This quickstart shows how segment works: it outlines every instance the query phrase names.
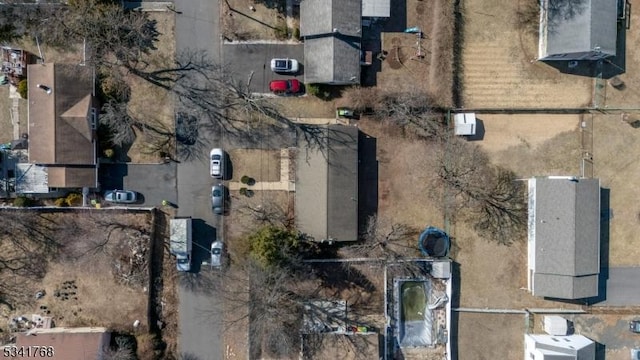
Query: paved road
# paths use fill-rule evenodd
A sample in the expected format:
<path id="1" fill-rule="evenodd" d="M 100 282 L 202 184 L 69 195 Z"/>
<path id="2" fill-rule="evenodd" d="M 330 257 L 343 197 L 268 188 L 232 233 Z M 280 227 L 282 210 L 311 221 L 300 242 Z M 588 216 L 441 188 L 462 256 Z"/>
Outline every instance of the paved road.
<path id="1" fill-rule="evenodd" d="M 251 73 L 250 91 L 256 93 L 269 93 L 269 89 L 268 85 L 271 80 L 291 78 L 294 76 L 277 74 L 273 73 L 270 69 L 270 60 L 273 58 L 291 58 L 296 59 L 300 62 L 301 70 L 296 76 L 302 83 L 304 70 L 303 61 L 304 53 L 302 44 L 255 44 L 232 43 L 223 45 L 224 59 L 230 68 L 237 80 L 246 85 Z"/>
<path id="2" fill-rule="evenodd" d="M 209 175 L 208 154 L 202 154 L 199 158 L 178 164 L 177 188 L 178 192 L 178 215 L 194 217 L 194 274 L 182 274 L 178 291 L 179 301 L 179 351 L 183 359 L 214 360 L 223 359 L 223 338 L 219 301 L 214 292 L 203 290 L 202 282 L 210 269 L 200 269 L 197 264 L 208 255 L 207 250 L 214 237 L 223 235 L 215 233 L 222 228 L 222 221 L 212 214 L 209 195 L 213 180 Z M 175 0 L 175 8 L 177 12 L 175 31 L 177 53 L 187 50 L 206 50 L 216 63 L 222 60 L 219 26 L 219 0 Z M 208 134 L 207 139 L 212 145 L 219 141 L 220 135 Z"/>
<path id="3" fill-rule="evenodd" d="M 102 189 L 106 190 L 119 189 L 133 190 L 139 193 L 142 201 L 135 205 L 152 206 L 156 206 L 161 204 L 163 200 L 167 200 L 173 203 L 177 202 L 176 177 L 176 171 L 177 167 L 175 163 L 171 162 L 166 164 L 101 164 L 99 172 Z"/>

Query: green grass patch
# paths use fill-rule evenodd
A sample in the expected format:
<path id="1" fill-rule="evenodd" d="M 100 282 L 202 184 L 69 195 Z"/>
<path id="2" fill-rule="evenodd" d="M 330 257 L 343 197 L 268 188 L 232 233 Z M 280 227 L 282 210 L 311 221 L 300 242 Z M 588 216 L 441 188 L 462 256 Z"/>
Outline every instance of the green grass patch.
<path id="1" fill-rule="evenodd" d="M 424 320 L 424 312 L 426 311 L 427 301 L 423 282 L 406 282 L 401 285 L 402 303 L 402 321 L 419 321 Z"/>

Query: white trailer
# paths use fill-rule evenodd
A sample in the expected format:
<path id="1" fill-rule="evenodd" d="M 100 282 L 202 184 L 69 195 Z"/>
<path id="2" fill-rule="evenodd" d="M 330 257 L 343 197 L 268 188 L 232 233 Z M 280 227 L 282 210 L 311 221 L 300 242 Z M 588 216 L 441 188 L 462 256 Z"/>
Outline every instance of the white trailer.
<path id="1" fill-rule="evenodd" d="M 190 271 L 191 265 L 192 241 L 192 220 L 189 216 L 185 218 L 176 218 L 170 220 L 170 251 L 176 258 L 178 271 L 186 272 Z"/>

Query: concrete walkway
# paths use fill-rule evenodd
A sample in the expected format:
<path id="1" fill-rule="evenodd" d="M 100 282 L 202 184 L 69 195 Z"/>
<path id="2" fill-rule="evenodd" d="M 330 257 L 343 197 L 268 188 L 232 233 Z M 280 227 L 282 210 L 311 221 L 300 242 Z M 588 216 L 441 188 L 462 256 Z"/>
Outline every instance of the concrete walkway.
<path id="1" fill-rule="evenodd" d="M 229 182 L 228 185 L 229 190 L 239 190 L 242 188 L 246 188 L 255 191 L 259 190 L 262 191 L 266 190 L 279 191 L 287 191 L 291 192 L 295 191 L 295 174 L 290 174 L 290 153 L 289 149 L 281 149 L 280 158 L 280 181 L 276 182 L 257 182 L 253 185 L 249 186 L 240 182 Z"/>

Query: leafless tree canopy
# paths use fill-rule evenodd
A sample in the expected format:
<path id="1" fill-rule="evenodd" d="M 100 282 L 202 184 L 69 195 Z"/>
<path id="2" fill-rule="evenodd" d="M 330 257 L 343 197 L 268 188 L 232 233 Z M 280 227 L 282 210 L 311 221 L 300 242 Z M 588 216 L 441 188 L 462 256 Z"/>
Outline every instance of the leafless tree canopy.
<path id="1" fill-rule="evenodd" d="M 349 250 L 353 252 L 356 257 L 364 257 L 381 258 L 391 260 L 397 259 L 408 256 L 416 255 L 415 252 L 418 231 L 405 224 L 395 223 L 386 218 L 382 218 L 376 215 L 373 215 L 368 218 L 365 229 L 362 235 L 362 240 L 356 245 L 352 246 Z"/>
<path id="2" fill-rule="evenodd" d="M 458 138 L 452 138 L 445 149 L 439 154 L 437 174 L 439 182 L 445 185 L 450 202 L 444 201 L 450 207 L 448 210 L 454 214 L 459 213 L 463 215 L 472 222 L 479 235 L 502 244 L 508 244 L 522 237 L 526 228 L 526 209 L 524 188 L 522 183 L 517 181 L 514 173 L 495 165 L 491 164 L 486 154 L 476 146 Z"/>

